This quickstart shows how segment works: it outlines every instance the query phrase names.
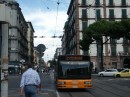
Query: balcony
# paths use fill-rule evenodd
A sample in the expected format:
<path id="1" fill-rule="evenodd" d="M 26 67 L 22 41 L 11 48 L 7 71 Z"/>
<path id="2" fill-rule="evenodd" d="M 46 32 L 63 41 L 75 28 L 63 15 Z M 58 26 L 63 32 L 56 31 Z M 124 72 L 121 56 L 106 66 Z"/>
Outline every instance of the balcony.
<path id="1" fill-rule="evenodd" d="M 109 21 L 115 21 L 115 15 L 109 15 Z"/>
<path id="2" fill-rule="evenodd" d="M 97 15 L 96 18 L 97 21 L 100 21 L 102 19 L 102 15 Z"/>
<path id="3" fill-rule="evenodd" d="M 109 8 L 110 7 L 114 7 L 115 5 L 115 3 L 108 3 Z"/>
<path id="4" fill-rule="evenodd" d="M 23 42 L 25 41 L 21 38 L 19 38 L 19 43 L 24 47 L 27 49 L 28 49 L 28 46 L 26 42 Z"/>
<path id="5" fill-rule="evenodd" d="M 9 36 L 9 39 L 12 40 L 17 40 L 19 38 L 16 36 Z"/>
<path id="6" fill-rule="evenodd" d="M 128 15 L 121 15 L 122 19 L 127 19 L 128 17 Z"/>
<path id="7" fill-rule="evenodd" d="M 18 48 L 14 48 L 10 47 L 8 49 L 10 53 L 18 53 L 19 52 Z"/>
<path id="8" fill-rule="evenodd" d="M 121 56 L 130 56 L 130 52 L 118 52 L 118 55 Z"/>
<path id="9" fill-rule="evenodd" d="M 19 54 L 23 56 L 24 57 L 28 58 L 28 53 L 26 51 L 20 50 L 19 49 Z"/>

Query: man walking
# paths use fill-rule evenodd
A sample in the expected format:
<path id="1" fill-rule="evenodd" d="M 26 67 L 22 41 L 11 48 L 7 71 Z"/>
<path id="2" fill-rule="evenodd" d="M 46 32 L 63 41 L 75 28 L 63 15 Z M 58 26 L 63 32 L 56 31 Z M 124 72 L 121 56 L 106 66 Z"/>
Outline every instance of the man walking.
<path id="1" fill-rule="evenodd" d="M 28 64 L 28 68 L 22 75 L 21 83 L 20 84 L 21 90 L 20 91 L 20 95 L 23 96 L 23 90 L 25 94 L 25 97 L 36 97 L 37 90 L 37 86 L 38 88 L 40 84 L 41 83 L 39 75 L 40 74 L 36 73 L 38 72 L 32 69 L 32 64 Z"/>

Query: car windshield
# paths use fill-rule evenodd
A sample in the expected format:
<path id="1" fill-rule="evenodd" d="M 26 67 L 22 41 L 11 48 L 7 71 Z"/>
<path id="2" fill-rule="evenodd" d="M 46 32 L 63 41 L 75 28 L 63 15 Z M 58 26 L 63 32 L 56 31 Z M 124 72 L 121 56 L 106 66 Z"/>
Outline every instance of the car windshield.
<path id="1" fill-rule="evenodd" d="M 121 71 L 123 72 L 129 72 L 129 70 L 127 69 L 123 70 Z"/>
<path id="2" fill-rule="evenodd" d="M 118 72 L 120 72 L 125 69 L 121 68 L 116 70 L 118 70 Z"/>

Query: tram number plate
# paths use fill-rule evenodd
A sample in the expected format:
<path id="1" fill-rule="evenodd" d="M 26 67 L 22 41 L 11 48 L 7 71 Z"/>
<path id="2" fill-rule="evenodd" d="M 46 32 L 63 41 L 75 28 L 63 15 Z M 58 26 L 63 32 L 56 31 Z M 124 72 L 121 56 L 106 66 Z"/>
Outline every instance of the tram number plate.
<path id="1" fill-rule="evenodd" d="M 72 86 L 72 88 L 78 88 L 78 86 Z"/>
<path id="2" fill-rule="evenodd" d="M 72 84 L 79 84 L 76 82 L 72 82 Z"/>

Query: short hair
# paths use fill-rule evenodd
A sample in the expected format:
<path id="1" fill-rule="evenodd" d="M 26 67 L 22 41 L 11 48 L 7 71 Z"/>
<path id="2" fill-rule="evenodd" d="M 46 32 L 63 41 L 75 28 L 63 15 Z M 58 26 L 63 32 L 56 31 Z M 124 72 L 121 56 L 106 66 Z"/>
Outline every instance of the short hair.
<path id="1" fill-rule="evenodd" d="M 29 68 L 33 68 L 33 64 L 32 63 L 28 63 L 27 67 Z"/>

